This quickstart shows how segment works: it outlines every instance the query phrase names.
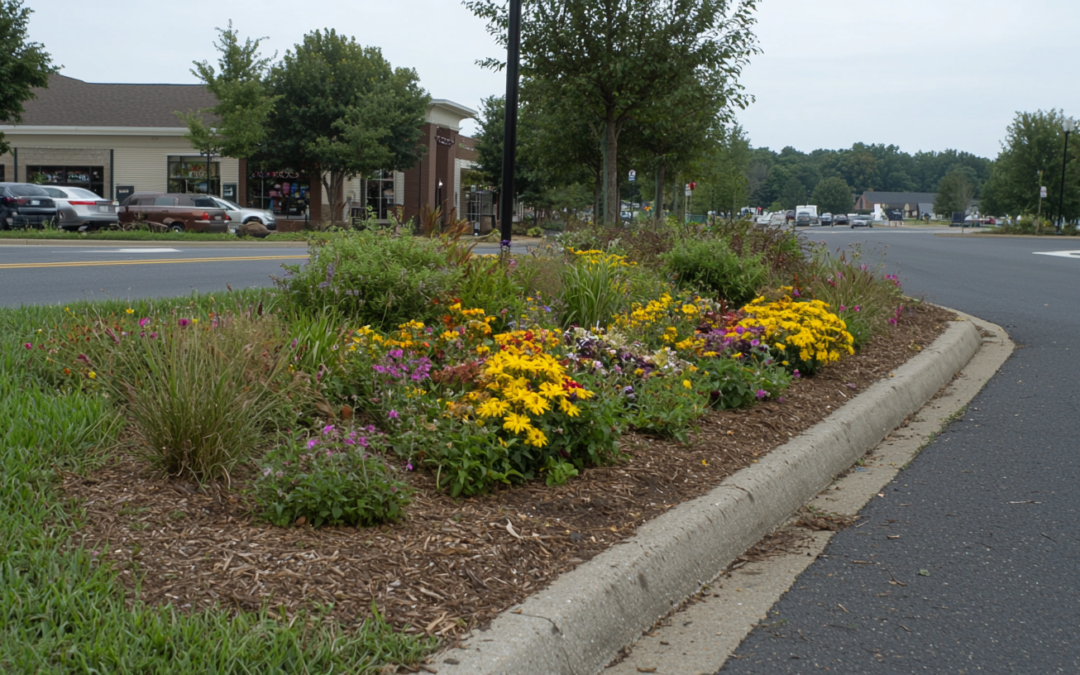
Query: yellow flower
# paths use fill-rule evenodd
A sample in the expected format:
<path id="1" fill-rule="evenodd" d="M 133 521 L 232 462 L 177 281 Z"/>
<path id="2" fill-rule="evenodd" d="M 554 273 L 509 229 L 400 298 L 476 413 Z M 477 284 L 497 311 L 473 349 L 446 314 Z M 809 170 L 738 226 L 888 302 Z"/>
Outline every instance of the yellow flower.
<path id="1" fill-rule="evenodd" d="M 509 410 L 510 406 L 507 402 L 496 398 L 491 398 L 480 405 L 477 410 L 477 414 L 482 417 L 497 417 L 502 415 Z"/>
<path id="2" fill-rule="evenodd" d="M 691 381 L 687 379 L 688 380 L 683 380 L 683 386 L 688 389 L 691 389 L 692 387 Z"/>
<path id="3" fill-rule="evenodd" d="M 128 308 L 125 310 L 127 314 L 132 314 L 134 313 L 134 309 L 130 308 Z"/>
<path id="4" fill-rule="evenodd" d="M 503 428 L 515 433 L 519 433 L 524 430 L 532 428 L 528 417 L 514 413 L 509 413 L 504 419 L 504 423 Z"/>
<path id="5" fill-rule="evenodd" d="M 525 442 L 527 445 L 531 445 L 535 447 L 543 447 L 547 444 L 548 440 L 543 432 L 538 429 L 530 427 L 527 431 L 527 438 Z"/>
<path id="6" fill-rule="evenodd" d="M 96 374 L 93 370 L 88 373 L 88 377 L 91 379 L 96 379 Z"/>

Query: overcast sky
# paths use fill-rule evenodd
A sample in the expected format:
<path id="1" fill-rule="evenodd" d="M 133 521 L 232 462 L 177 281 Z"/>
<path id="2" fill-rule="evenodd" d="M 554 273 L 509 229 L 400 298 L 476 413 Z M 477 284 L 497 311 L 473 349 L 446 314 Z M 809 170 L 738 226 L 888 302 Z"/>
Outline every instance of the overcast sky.
<path id="1" fill-rule="evenodd" d="M 819 148 L 846 148 L 857 142 L 894 144 L 907 152 L 953 148 L 993 158 L 1016 111 L 1057 108 L 1080 118 L 1080 89 L 1072 76 L 1080 53 L 1080 1 L 1071 0 L 759 0 L 757 33 L 762 51 L 744 72 L 743 82 L 757 102 L 738 115 L 754 146 L 778 149 L 789 145 L 806 152 Z M 415 68 L 429 94 L 477 109 L 481 98 L 505 91 L 505 76 L 476 67 L 476 59 L 501 55 L 482 22 L 455 0 L 96 0 L 25 0 L 31 9 L 30 38 L 44 44 L 65 75 L 90 82 L 195 83 L 190 71 L 192 60 L 216 60 L 214 27 L 224 27 L 231 18 L 242 37 L 263 37 L 266 54 L 283 53 L 313 30 L 332 27 L 366 45 L 379 46 L 392 65 Z"/>

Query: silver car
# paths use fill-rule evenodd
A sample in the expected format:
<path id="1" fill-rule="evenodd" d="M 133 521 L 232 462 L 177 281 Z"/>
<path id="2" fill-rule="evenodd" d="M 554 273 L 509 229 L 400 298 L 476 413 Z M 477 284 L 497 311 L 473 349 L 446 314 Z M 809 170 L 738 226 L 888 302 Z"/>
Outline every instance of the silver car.
<path id="1" fill-rule="evenodd" d="M 234 234 L 241 224 L 252 222 L 262 223 L 269 230 L 276 230 L 276 221 L 273 212 L 266 210 L 242 207 L 234 202 L 221 198 L 212 196 L 213 200 L 218 204 L 220 208 L 224 209 L 230 218 L 229 231 Z"/>
<path id="2" fill-rule="evenodd" d="M 92 191 L 77 187 L 41 186 L 55 201 L 57 208 L 57 224 L 61 229 L 80 231 L 115 227 L 118 223 L 118 216 L 115 202 L 101 198 Z"/>

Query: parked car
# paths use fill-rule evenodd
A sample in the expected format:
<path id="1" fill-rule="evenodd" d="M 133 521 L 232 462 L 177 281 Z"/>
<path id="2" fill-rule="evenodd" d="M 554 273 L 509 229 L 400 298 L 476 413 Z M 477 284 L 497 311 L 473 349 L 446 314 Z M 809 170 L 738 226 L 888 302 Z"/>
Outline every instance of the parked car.
<path id="1" fill-rule="evenodd" d="M 845 214 L 837 214 L 834 216 L 832 216 L 832 223 L 835 227 L 836 225 L 843 226 L 849 225 L 849 217 Z"/>
<path id="2" fill-rule="evenodd" d="M 0 183 L 0 230 L 23 229 L 29 226 L 42 227 L 44 223 L 57 220 L 57 207 L 55 201 L 41 186 L 25 183 Z"/>
<path id="3" fill-rule="evenodd" d="M 83 231 L 116 226 L 118 222 L 116 205 L 113 201 L 104 199 L 93 192 L 83 188 L 59 186 L 41 186 L 55 201 L 57 208 L 57 224 L 62 230 Z"/>
<path id="4" fill-rule="evenodd" d="M 230 231 L 234 231 L 242 224 L 252 222 L 262 223 L 268 230 L 276 230 L 276 219 L 272 211 L 267 210 L 243 207 L 229 200 L 212 196 L 212 198 L 220 208 L 224 209 L 229 216 L 231 221 L 229 227 Z"/>
<path id="5" fill-rule="evenodd" d="M 873 219 L 871 215 L 856 215 L 850 218 L 850 227 L 853 229 L 857 227 L 864 227 L 873 228 Z"/>
<path id="6" fill-rule="evenodd" d="M 833 226 L 833 218 L 831 213 L 824 213 L 819 217 L 819 221 L 821 226 Z"/>
<path id="7" fill-rule="evenodd" d="M 176 232 L 224 233 L 228 231 L 230 219 L 225 210 L 219 207 L 212 197 L 198 194 L 168 193 L 134 193 L 121 203 L 118 215 L 119 222 L 125 224 L 140 221 L 158 225 Z"/>
<path id="8" fill-rule="evenodd" d="M 799 212 L 795 219 L 795 226 L 810 226 L 812 221 L 810 213 L 805 212 Z"/>
<path id="9" fill-rule="evenodd" d="M 785 217 L 787 221 L 791 221 L 795 220 L 795 214 L 794 210 L 788 210 Z"/>

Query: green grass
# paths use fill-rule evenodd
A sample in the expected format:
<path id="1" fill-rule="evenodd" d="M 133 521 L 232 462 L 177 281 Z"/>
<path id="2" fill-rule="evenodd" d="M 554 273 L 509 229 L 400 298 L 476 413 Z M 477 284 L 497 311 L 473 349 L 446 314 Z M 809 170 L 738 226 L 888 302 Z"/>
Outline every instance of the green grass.
<path id="1" fill-rule="evenodd" d="M 0 239 L 38 240 L 99 241 L 167 241 L 171 242 L 196 241 L 243 242 L 306 241 L 313 233 L 297 232 L 275 232 L 265 239 L 251 238 L 240 238 L 235 235 L 223 233 L 219 234 L 203 233 L 157 233 L 145 231 L 106 231 L 83 234 L 75 232 L 67 232 L 55 230 L 31 230 L 18 230 L 0 231 Z"/>
<path id="2" fill-rule="evenodd" d="M 114 570 L 71 539 L 83 515 L 76 504 L 65 504 L 54 488 L 57 468 L 81 473 L 98 465 L 115 442 L 123 424 L 110 400 L 102 394 L 50 390 L 41 374 L 28 365 L 33 355 L 22 345 L 64 317 L 64 306 L 0 309 L 0 444 L 0 616 L 0 673 L 304 673 L 375 672 L 381 664 L 415 662 L 435 647 L 435 641 L 395 632 L 377 613 L 361 625 L 345 627 L 319 615 L 300 616 L 291 621 L 278 621 L 268 611 L 234 613 L 219 609 L 185 614 L 170 606 L 158 607 L 127 599 Z M 130 303 L 138 311 L 153 303 L 208 311 L 211 307 L 269 299 L 268 293 L 249 292 Z M 125 312 L 127 301 L 69 304 L 67 312 Z"/>

